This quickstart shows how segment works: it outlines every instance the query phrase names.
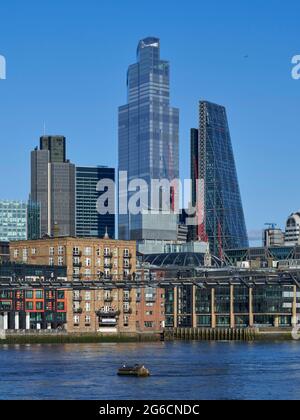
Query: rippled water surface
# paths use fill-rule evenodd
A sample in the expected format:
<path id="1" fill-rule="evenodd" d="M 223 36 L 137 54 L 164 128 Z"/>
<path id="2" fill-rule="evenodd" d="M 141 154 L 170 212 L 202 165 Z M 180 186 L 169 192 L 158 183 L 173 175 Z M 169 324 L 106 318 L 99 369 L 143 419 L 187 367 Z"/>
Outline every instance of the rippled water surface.
<path id="1" fill-rule="evenodd" d="M 276 343 L 226 343 L 176 342 L 174 343 L 120 344 L 105 344 L 0 346 L 0 399 L 137 399 L 287 399 L 300 399 L 300 342 Z M 142 379 L 117 376 L 117 368 L 124 363 L 145 363 L 152 373 L 151 377 Z"/>

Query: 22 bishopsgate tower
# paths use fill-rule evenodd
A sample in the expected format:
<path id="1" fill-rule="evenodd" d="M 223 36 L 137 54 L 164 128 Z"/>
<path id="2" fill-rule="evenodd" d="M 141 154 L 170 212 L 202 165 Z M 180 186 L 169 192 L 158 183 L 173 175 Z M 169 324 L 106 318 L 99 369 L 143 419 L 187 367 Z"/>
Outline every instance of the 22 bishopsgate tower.
<path id="1" fill-rule="evenodd" d="M 160 59 L 160 39 L 150 37 L 140 41 L 137 50 L 137 62 L 129 67 L 127 80 L 128 96 L 128 104 L 119 108 L 119 171 L 126 172 L 128 177 L 128 182 L 137 179 L 143 179 L 150 187 L 152 179 L 159 180 L 165 179 L 171 181 L 179 178 L 179 110 L 170 106 L 170 67 L 168 62 Z M 139 241 L 164 240 L 176 240 L 177 218 L 175 214 L 149 214 L 148 210 L 153 210 L 148 203 L 140 214 L 119 214 L 119 239 L 133 239 Z M 125 198 L 128 203 L 133 194 L 120 191 L 120 195 L 125 194 Z M 150 202 L 151 191 L 149 191 L 149 202 Z"/>

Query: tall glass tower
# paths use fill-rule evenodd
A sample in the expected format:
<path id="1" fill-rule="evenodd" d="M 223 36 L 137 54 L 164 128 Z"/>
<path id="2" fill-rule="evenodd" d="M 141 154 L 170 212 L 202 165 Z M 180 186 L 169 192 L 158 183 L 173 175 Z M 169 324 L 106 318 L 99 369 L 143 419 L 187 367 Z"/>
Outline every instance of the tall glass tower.
<path id="1" fill-rule="evenodd" d="M 199 106 L 200 120 L 199 130 L 192 130 L 192 146 L 196 152 L 192 161 L 193 193 L 193 203 L 195 199 L 195 178 L 198 178 L 204 187 L 200 193 L 198 199 L 202 208 L 200 212 L 204 217 L 200 222 L 204 224 L 198 228 L 198 239 L 210 241 L 211 252 L 218 257 L 223 257 L 223 250 L 248 247 L 248 240 L 234 156 L 226 113 L 226 109 L 222 106 L 205 101 L 201 101 Z M 198 139 L 198 144 L 195 148 Z"/>
<path id="2" fill-rule="evenodd" d="M 128 94 L 128 104 L 119 108 L 119 171 L 126 171 L 128 175 L 128 182 L 137 178 L 143 179 L 150 185 L 152 179 L 160 180 L 165 179 L 171 181 L 179 178 L 179 110 L 174 108 L 170 107 L 170 66 L 168 62 L 160 59 L 160 39 L 150 37 L 140 41 L 137 50 L 137 63 L 130 66 L 128 70 L 127 84 Z M 139 241 L 150 240 L 176 240 L 177 217 L 173 214 L 169 215 L 161 214 L 154 215 L 147 214 L 131 215 L 119 214 L 119 239 L 131 239 Z M 130 195 L 125 192 L 128 202 Z M 152 194 L 149 190 L 149 203 Z"/>

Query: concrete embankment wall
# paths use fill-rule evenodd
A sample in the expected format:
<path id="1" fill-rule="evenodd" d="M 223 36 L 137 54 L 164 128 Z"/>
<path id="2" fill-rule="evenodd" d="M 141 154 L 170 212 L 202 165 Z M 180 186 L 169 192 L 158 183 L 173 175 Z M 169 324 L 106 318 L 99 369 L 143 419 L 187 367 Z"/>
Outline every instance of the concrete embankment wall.
<path id="1" fill-rule="evenodd" d="M 284 329 L 274 328 L 265 329 L 249 328 L 240 329 L 236 328 L 232 329 L 228 328 L 218 328 L 214 329 L 206 328 L 174 328 L 165 330 L 164 335 L 164 341 L 183 340 L 215 341 L 264 341 L 285 340 L 283 341 L 293 340 L 292 332 L 291 328 Z"/>
<path id="2" fill-rule="evenodd" d="M 99 334 L 80 333 L 76 334 L 75 333 L 55 332 L 50 333 L 40 332 L 6 332 L 5 336 L 2 336 L 0 340 L 0 346 L 6 344 L 47 344 L 90 343 L 119 343 L 160 341 L 162 336 L 159 334 L 141 334 L 135 333 L 109 334 L 105 335 Z"/>

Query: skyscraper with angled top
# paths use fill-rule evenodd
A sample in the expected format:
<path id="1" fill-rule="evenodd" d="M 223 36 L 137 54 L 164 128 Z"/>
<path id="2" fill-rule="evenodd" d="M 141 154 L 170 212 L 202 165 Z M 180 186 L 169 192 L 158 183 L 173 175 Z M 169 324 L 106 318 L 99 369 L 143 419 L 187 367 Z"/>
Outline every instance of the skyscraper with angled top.
<path id="1" fill-rule="evenodd" d="M 197 206 L 200 217 L 198 227 L 195 231 L 194 239 L 209 240 L 211 251 L 215 256 L 223 257 L 223 250 L 248 247 L 248 240 L 234 156 L 227 118 L 226 109 L 222 106 L 202 100 L 199 105 L 199 130 L 193 129 L 191 133 L 191 144 L 193 155 L 191 164 L 192 168 L 193 190 L 192 198 L 193 204 Z M 200 180 L 197 198 L 198 202 L 196 205 L 196 179 Z"/>
<path id="2" fill-rule="evenodd" d="M 127 76 L 128 104 L 119 108 L 119 171 L 127 172 L 128 178 L 128 184 L 131 180 L 139 178 L 145 180 L 150 187 L 152 179 L 160 180 L 165 179 L 170 181 L 179 178 L 179 110 L 170 106 L 170 67 L 169 62 L 160 59 L 160 39 L 152 37 L 140 40 L 137 50 L 137 62 L 129 67 Z M 119 238 L 124 239 L 133 239 L 139 241 L 164 240 L 176 240 L 176 232 L 177 218 L 175 214 L 142 214 L 119 214 Z M 130 193 L 125 192 L 127 203 L 130 199 Z M 151 202 L 151 189 L 149 189 L 149 202 Z"/>

